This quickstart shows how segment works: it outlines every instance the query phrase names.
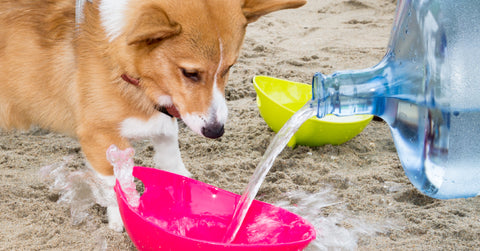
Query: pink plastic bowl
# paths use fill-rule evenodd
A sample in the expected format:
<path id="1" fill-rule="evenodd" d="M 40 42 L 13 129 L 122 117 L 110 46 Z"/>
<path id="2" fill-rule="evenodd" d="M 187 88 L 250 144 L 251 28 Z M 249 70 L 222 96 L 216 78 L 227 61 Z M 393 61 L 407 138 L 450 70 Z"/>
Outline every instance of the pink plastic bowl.
<path id="1" fill-rule="evenodd" d="M 261 250 L 303 250 L 316 236 L 313 226 L 301 217 L 281 208 L 255 200 L 252 205 L 240 230 L 234 242 L 227 244 L 222 242 L 228 224 L 231 219 L 236 204 L 241 196 L 192 179 L 165 171 L 143 167 L 134 167 L 133 175 L 144 183 L 145 189 L 138 208 L 132 208 L 128 203 L 118 181 L 115 188 L 122 218 L 127 232 L 136 247 L 140 250 Z"/>

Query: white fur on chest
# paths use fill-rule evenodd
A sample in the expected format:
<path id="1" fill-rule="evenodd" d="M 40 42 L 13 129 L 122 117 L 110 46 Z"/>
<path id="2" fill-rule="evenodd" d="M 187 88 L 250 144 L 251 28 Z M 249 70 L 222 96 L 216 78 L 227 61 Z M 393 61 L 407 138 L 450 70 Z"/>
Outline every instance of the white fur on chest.
<path id="1" fill-rule="evenodd" d="M 120 127 L 120 132 L 122 136 L 129 139 L 133 139 L 152 138 L 156 136 L 173 136 L 176 138 L 178 134 L 178 125 L 177 120 L 166 115 L 162 113 L 158 113 L 147 120 L 143 120 L 138 118 L 128 118 L 121 122 Z"/>

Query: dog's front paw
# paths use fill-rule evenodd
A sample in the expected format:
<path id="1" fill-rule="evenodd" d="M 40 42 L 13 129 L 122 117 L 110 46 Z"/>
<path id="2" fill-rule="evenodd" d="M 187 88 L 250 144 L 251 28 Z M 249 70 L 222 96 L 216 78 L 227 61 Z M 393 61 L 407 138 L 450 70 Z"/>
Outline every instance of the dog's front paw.
<path id="1" fill-rule="evenodd" d="M 123 232 L 124 228 L 123 222 L 120 214 L 119 207 L 117 206 L 110 206 L 108 207 L 107 208 L 107 212 L 109 228 L 117 232 Z"/>

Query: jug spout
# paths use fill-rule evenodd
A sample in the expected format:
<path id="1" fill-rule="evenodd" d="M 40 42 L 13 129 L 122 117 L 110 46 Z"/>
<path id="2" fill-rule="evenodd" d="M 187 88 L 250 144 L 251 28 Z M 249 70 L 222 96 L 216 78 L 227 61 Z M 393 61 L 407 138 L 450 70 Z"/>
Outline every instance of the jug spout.
<path id="1" fill-rule="evenodd" d="M 385 98 L 387 94 L 388 83 L 387 78 L 389 78 L 388 73 L 385 73 L 381 65 L 362 70 L 337 72 L 331 75 L 324 75 L 320 73 L 316 73 L 312 80 L 312 98 L 317 107 L 317 117 L 321 117 L 327 114 L 333 114 L 339 116 L 346 116 L 364 114 L 370 114 L 379 116 L 383 115 Z"/>

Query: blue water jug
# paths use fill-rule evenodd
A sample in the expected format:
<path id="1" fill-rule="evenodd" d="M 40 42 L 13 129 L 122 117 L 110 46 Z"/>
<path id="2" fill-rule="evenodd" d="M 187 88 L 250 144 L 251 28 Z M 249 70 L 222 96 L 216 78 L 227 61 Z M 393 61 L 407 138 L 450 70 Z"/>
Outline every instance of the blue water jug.
<path id="1" fill-rule="evenodd" d="M 387 53 L 378 65 L 367 69 L 337 72 L 328 76 L 317 73 L 313 78 L 313 98 L 318 110 L 317 116 L 331 113 L 340 116 L 359 114 L 374 114 L 384 119 L 390 127 L 398 153 L 406 174 L 415 187 L 427 195 L 436 198 L 444 199 L 477 196 L 480 191 L 480 2 L 476 0 L 399 0 Z"/>

